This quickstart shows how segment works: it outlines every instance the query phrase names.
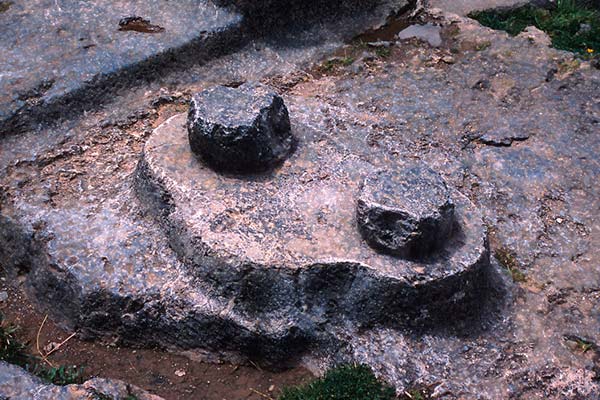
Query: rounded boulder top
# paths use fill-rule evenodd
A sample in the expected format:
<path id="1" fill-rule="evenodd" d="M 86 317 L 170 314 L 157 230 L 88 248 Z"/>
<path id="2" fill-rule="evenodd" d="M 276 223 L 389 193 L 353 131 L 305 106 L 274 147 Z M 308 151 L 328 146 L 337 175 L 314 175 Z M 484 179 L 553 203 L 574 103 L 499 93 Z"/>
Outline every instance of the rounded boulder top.
<path id="1" fill-rule="evenodd" d="M 295 140 L 291 132 L 289 114 L 282 98 L 264 85 L 253 83 L 247 83 L 237 88 L 219 86 L 206 90 L 193 96 L 188 116 L 188 134 L 190 146 L 193 152 L 215 170 L 242 174 L 267 171 L 283 161 L 292 153 L 295 146 Z"/>

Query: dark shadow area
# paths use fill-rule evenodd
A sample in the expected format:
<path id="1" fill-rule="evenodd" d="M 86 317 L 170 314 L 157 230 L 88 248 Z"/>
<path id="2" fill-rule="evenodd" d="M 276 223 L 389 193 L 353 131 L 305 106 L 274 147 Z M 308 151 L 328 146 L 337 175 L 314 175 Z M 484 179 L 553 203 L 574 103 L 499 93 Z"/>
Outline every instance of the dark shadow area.
<path id="1" fill-rule="evenodd" d="M 243 14 L 248 28 L 256 34 L 267 36 L 296 30 L 300 30 L 316 23 L 321 23 L 355 15 L 370 10 L 386 0 L 303 0 L 299 1 L 287 0 L 214 0 L 218 5 L 231 8 Z"/>
<path id="2" fill-rule="evenodd" d="M 424 334 L 465 338 L 474 338 L 483 334 L 499 324 L 506 312 L 511 296 L 510 280 L 503 272 L 492 257 L 489 265 L 484 266 L 481 270 L 481 280 L 470 291 L 467 295 L 470 299 L 461 299 L 469 305 L 453 307 L 451 303 L 436 308 L 431 315 L 431 319 L 421 324 L 409 325 L 409 331 L 418 336 Z"/>

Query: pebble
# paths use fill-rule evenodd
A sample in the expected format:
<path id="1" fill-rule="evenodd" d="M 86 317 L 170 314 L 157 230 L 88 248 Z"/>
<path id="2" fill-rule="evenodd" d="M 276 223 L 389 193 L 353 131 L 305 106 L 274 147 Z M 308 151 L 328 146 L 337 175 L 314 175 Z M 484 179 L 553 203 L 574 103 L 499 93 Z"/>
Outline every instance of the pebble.
<path id="1" fill-rule="evenodd" d="M 396 37 L 401 40 L 412 38 L 417 38 L 424 41 L 428 42 L 431 46 L 435 47 L 439 47 L 442 43 L 441 33 L 441 27 L 431 24 L 427 24 L 423 25 L 412 25 L 408 27 L 402 31 Z"/>
<path id="2" fill-rule="evenodd" d="M 4 301 L 8 300 L 8 293 L 5 291 L 0 291 L 0 302 L 6 302 Z"/>
<path id="3" fill-rule="evenodd" d="M 370 47 L 379 48 L 387 48 L 391 47 L 392 43 L 393 42 L 387 41 L 377 41 L 375 42 L 370 42 L 366 44 Z"/>

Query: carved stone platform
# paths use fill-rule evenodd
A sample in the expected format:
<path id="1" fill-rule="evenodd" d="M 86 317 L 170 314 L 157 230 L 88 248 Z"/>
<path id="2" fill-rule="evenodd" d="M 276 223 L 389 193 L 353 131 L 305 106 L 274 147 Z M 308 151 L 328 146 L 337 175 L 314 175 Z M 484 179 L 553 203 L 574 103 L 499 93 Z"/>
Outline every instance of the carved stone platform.
<path id="1" fill-rule="evenodd" d="M 402 160 L 379 157 L 369 160 L 338 145 L 342 137 L 327 138 L 309 127 L 292 124 L 292 130 L 299 142 L 296 152 L 277 169 L 267 174 L 238 176 L 216 172 L 198 159 L 190 149 L 186 127 L 186 117 L 182 114 L 169 119 L 155 131 L 147 143 L 138 172 L 138 193 L 143 203 L 156 214 L 168 237 L 171 245 L 192 274 L 204 283 L 209 283 L 217 296 L 227 298 L 234 308 L 253 318 L 258 315 L 282 318 L 284 323 L 296 324 L 300 327 L 332 320 L 342 320 L 360 324 L 429 324 L 451 315 L 466 314 L 477 301 L 484 277 L 483 270 L 489 262 L 485 228 L 478 210 L 459 192 L 451 190 L 455 222 L 450 236 L 436 252 L 418 262 L 380 253 L 369 246 L 359 232 L 356 217 L 357 201 L 363 181 L 372 173 L 383 168 L 387 173 L 402 172 L 406 165 Z"/>

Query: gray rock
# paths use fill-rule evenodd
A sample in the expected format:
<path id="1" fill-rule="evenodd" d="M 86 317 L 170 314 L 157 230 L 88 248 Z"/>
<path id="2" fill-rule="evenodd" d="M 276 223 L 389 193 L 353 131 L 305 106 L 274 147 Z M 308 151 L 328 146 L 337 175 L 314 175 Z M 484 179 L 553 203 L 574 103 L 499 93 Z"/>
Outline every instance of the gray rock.
<path id="1" fill-rule="evenodd" d="M 435 47 L 439 47 L 442 43 L 441 32 L 441 27 L 431 24 L 426 24 L 422 25 L 412 25 L 403 30 L 397 35 L 398 39 L 402 40 L 412 38 L 416 38 L 428 42 L 431 46 Z"/>
<path id="2" fill-rule="evenodd" d="M 218 7 L 211 3 L 192 0 L 180 0 L 175 7 L 167 2 L 154 0 L 148 1 L 135 0 L 116 4 L 112 1 L 98 0 L 79 2 L 56 2 L 52 0 L 33 0 L 25 2 L 8 2 L 12 5 L 0 15 L 0 47 L 3 51 L 0 66 L 3 75 L 0 83 L 0 135 L 19 132 L 49 121 L 72 116 L 85 110 L 89 110 L 111 99 L 117 89 L 137 85 L 142 82 L 165 77 L 165 70 L 206 61 L 221 53 L 225 46 L 236 47 L 233 43 L 241 40 L 242 16 Z M 139 15 L 139 17 L 122 18 L 128 15 Z"/>
<path id="3" fill-rule="evenodd" d="M 454 204 L 447 186 L 439 174 L 422 164 L 408 165 L 400 171 L 379 171 L 367 177 L 364 182 L 357 203 L 357 220 L 359 229 L 364 239 L 374 248 L 383 252 L 408 258 L 424 258 L 443 246 L 451 235 L 454 224 Z"/>
<path id="4" fill-rule="evenodd" d="M 165 122 L 149 137 L 138 172 L 137 194 L 148 210 L 157 215 L 173 249 L 184 263 L 190 275 L 209 285 L 211 296 L 232 304 L 231 316 L 236 321 L 261 321 L 266 325 L 259 333 L 272 342 L 276 337 L 287 337 L 289 354 L 302 346 L 303 341 L 314 342 L 328 336 L 335 325 L 360 326 L 374 323 L 415 325 L 451 322 L 441 315 L 448 311 L 454 315 L 472 309 L 479 300 L 480 290 L 485 279 L 482 273 L 489 261 L 485 231 L 479 212 L 464 196 L 453 192 L 462 237 L 453 238 L 446 251 L 426 263 L 398 259 L 375 251 L 364 241 L 356 228 L 356 202 L 360 184 L 365 178 L 384 166 L 394 173 L 403 171 L 401 160 L 376 157 L 368 161 L 350 154 L 361 150 L 344 146 L 353 144 L 340 137 L 337 143 L 320 140 L 322 133 L 306 123 L 294 123 L 294 132 L 302 139 L 295 153 L 276 172 L 264 179 L 241 179 L 221 174 L 201 164 L 190 150 L 184 126 L 185 115 L 178 115 Z M 284 318 L 286 329 L 281 329 L 278 318 Z M 424 191 L 430 189 L 411 186 L 410 190 Z"/>
<path id="5" fill-rule="evenodd" d="M 5 291 L 0 291 L 0 302 L 3 302 L 7 300 L 8 298 L 8 293 Z"/>
<path id="6" fill-rule="evenodd" d="M 392 46 L 392 42 L 388 41 L 377 41 L 373 42 L 370 42 L 366 44 L 370 47 L 377 48 L 388 48 Z"/>
<path id="7" fill-rule="evenodd" d="M 21 400 L 79 400 L 102 399 L 127 399 L 134 398 L 140 400 L 162 400 L 162 398 L 148 393 L 138 388 L 117 380 L 112 380 L 93 378 L 80 385 L 57 386 L 49 384 L 34 376 L 19 367 L 0 361 L 0 399 Z"/>
<path id="8" fill-rule="evenodd" d="M 261 172 L 270 169 L 287 158 L 294 149 L 295 143 L 291 130 L 288 111 L 281 97 L 264 86 L 255 84 L 245 84 L 238 88 L 219 86 L 195 95 L 192 100 L 188 118 L 189 141 L 192 151 L 217 170 L 241 173 Z"/>
<path id="9" fill-rule="evenodd" d="M 364 62 L 360 61 L 362 60 L 357 60 L 351 64 L 349 68 L 352 73 L 354 74 L 358 74 L 364 70 Z"/>

